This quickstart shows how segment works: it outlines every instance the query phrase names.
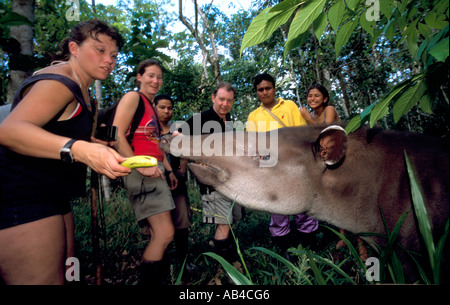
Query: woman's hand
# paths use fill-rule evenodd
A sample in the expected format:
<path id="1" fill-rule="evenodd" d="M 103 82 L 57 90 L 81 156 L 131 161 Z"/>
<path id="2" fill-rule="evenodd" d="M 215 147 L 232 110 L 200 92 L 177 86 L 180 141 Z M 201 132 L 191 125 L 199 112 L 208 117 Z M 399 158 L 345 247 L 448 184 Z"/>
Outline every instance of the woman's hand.
<path id="1" fill-rule="evenodd" d="M 169 175 L 170 185 L 169 184 L 170 190 L 172 190 L 176 189 L 176 188 L 178 184 L 178 179 L 177 179 L 175 174 L 173 173 L 175 172 L 171 172 Z"/>
<path id="2" fill-rule="evenodd" d="M 72 152 L 76 161 L 81 162 L 85 164 L 95 171 L 108 177 L 113 179 L 130 174 L 132 170 L 119 164 L 127 158 L 123 157 L 113 149 L 101 144 L 87 142 L 79 140 L 72 145 Z"/>
<path id="3" fill-rule="evenodd" d="M 306 107 L 300 107 L 299 109 L 302 116 L 305 120 L 305 121 L 309 123 L 312 119 L 311 116 Z"/>
<path id="4" fill-rule="evenodd" d="M 91 137 L 91 142 L 101 144 L 106 146 L 113 147 L 113 142 L 115 141 L 104 141 L 96 138 L 92 136 Z"/>

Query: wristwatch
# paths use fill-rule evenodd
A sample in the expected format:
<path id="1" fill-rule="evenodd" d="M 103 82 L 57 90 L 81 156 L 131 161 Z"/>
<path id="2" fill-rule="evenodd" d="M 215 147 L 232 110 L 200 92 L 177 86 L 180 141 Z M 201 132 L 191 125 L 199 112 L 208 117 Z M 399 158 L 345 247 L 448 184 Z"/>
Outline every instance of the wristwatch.
<path id="1" fill-rule="evenodd" d="M 60 156 L 62 161 L 68 163 L 74 163 L 75 161 L 72 152 L 71 153 L 71 148 L 74 142 L 78 140 L 75 139 L 72 139 L 68 141 L 60 151 Z"/>

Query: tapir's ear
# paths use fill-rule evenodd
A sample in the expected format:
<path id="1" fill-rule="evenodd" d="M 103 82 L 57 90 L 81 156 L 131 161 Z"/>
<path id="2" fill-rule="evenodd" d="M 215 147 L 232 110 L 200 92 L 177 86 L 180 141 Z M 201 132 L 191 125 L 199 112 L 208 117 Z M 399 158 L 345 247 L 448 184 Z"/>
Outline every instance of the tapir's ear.
<path id="1" fill-rule="evenodd" d="M 334 165 L 341 161 L 344 157 L 346 153 L 347 143 L 347 135 L 344 129 L 337 125 L 331 125 L 324 129 L 320 134 L 316 142 L 316 146 L 318 149 L 318 153 L 320 153 L 320 158 L 328 165 Z"/>

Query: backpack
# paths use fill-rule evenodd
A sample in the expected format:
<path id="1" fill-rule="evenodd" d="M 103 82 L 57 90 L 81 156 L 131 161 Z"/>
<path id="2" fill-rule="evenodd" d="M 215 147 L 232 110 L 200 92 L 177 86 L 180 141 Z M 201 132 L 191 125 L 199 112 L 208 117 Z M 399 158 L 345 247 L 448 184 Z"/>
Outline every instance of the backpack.
<path id="1" fill-rule="evenodd" d="M 106 108 L 99 109 L 97 119 L 97 131 L 100 126 L 113 126 L 113 123 L 116 111 L 119 101 Z M 140 95 L 139 103 L 131 123 L 130 132 L 128 136 L 126 137 L 128 142 L 130 146 L 135 132 L 138 126 L 144 115 L 145 109 L 144 101 L 141 94 Z"/>

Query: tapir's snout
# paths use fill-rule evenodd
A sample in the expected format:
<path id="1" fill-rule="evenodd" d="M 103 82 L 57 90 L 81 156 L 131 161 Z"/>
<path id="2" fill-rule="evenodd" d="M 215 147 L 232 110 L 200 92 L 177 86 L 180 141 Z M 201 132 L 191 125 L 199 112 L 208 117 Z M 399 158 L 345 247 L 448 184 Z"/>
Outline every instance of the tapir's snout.
<path id="1" fill-rule="evenodd" d="M 182 151 L 183 146 L 178 145 L 177 143 L 173 143 L 175 138 L 179 137 L 178 139 L 184 138 L 188 138 L 188 136 L 176 132 L 173 134 L 169 134 L 163 135 L 160 139 L 160 147 L 164 152 L 169 153 L 176 156 L 184 156 L 186 157 L 190 155 L 190 147 L 184 147 L 186 151 Z"/>
<path id="2" fill-rule="evenodd" d="M 160 147 L 164 152 L 169 153 L 175 156 L 187 159 L 194 162 L 189 163 L 189 167 L 197 178 L 203 183 L 214 186 L 216 186 L 223 183 L 229 179 L 229 172 L 222 169 L 223 162 L 217 162 L 217 158 L 213 156 L 207 156 L 206 157 L 202 149 L 202 136 L 188 136 L 177 132 L 172 135 L 164 135 L 160 140 Z M 225 167 L 229 167 L 226 164 Z"/>
<path id="3" fill-rule="evenodd" d="M 299 204 L 299 198 L 306 193 L 298 184 L 309 184 L 303 180 L 299 180 L 298 176 L 305 171 L 306 163 L 313 163 L 314 159 L 309 148 L 299 149 L 296 144 L 297 134 L 290 132 L 282 136 L 279 145 L 278 136 L 278 130 L 265 133 L 234 131 L 190 136 L 182 134 L 175 134 L 162 137 L 160 141 L 160 146 L 162 150 L 174 156 L 190 160 L 189 167 L 191 171 L 201 183 L 211 186 L 216 190 L 229 198 L 232 198 L 250 208 L 267 211 L 279 214 L 293 214 L 304 211 L 304 207 Z M 294 188 L 292 182 L 297 184 Z"/>

